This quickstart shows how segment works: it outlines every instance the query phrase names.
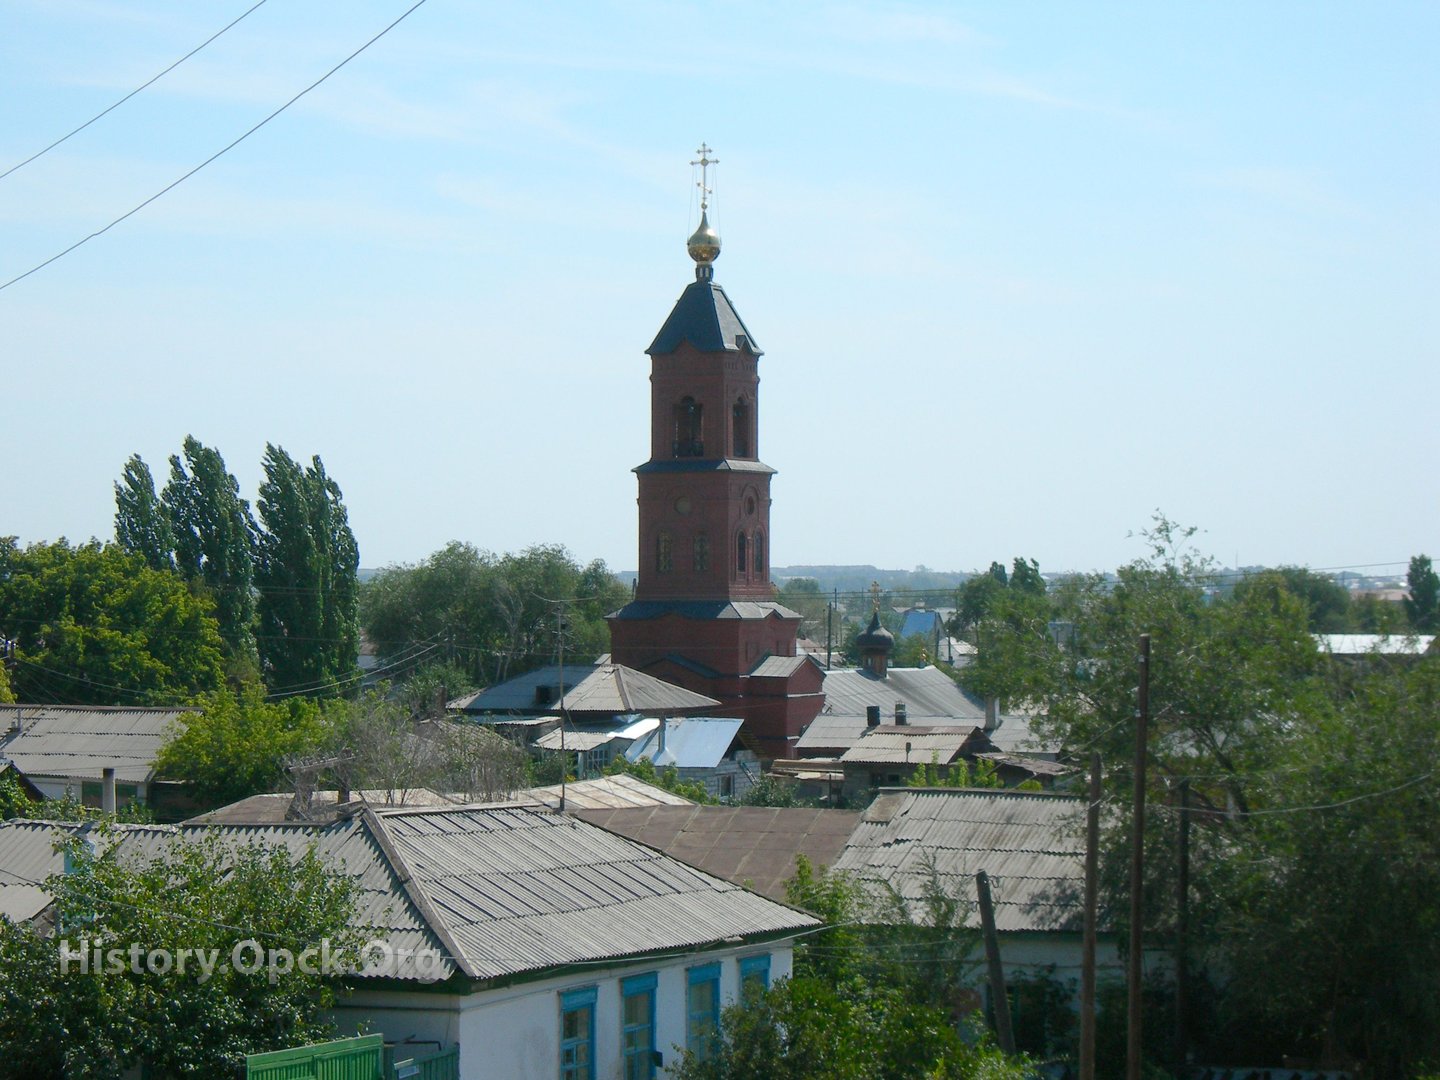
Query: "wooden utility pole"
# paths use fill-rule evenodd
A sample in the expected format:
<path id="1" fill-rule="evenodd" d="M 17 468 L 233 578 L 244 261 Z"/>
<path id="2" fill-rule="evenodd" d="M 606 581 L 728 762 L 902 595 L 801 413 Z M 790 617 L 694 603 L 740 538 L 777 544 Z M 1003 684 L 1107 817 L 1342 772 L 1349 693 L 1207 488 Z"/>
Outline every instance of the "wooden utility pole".
<path id="1" fill-rule="evenodd" d="M 991 997 L 1000 1048 L 1007 1054 L 1015 1054 L 1016 1050 L 998 942 L 991 894 L 988 876 L 983 869 L 976 873 L 977 890 L 988 969 Z"/>
<path id="2" fill-rule="evenodd" d="M 1175 1054 L 1178 1069 L 1184 1067 L 1188 1051 L 1188 999 L 1187 995 L 1188 977 L 1189 899 L 1189 842 L 1190 820 L 1189 778 L 1179 780 L 1179 811 L 1176 950 L 1175 955 L 1176 979 Z"/>
<path id="3" fill-rule="evenodd" d="M 1130 914 L 1128 972 L 1127 1080 L 1140 1080 L 1142 1052 L 1143 910 L 1144 818 L 1149 700 L 1150 634 L 1141 634 L 1139 642 L 1139 684 L 1136 719 L 1132 829 L 1132 854 L 1130 872 Z"/>
<path id="4" fill-rule="evenodd" d="M 1079 1080 L 1095 1080 L 1096 1022 L 1096 951 L 1098 903 L 1099 809 L 1101 794 L 1101 758 L 1099 752 L 1092 752 L 1090 760 L 1090 775 L 1087 811 L 1084 892 L 1084 914 L 1081 983 L 1080 1045 Z"/>

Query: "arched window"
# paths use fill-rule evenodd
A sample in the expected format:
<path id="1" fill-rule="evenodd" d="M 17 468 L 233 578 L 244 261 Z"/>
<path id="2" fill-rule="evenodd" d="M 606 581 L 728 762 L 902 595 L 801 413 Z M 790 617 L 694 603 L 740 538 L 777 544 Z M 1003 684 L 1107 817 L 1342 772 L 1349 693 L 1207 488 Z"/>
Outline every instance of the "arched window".
<path id="1" fill-rule="evenodd" d="M 703 406 L 692 397 L 687 396 L 674 406 L 674 433 L 673 456 L 678 458 L 683 457 L 703 457 L 704 453 L 702 430 Z"/>
<path id="2" fill-rule="evenodd" d="M 751 456 L 750 423 L 749 408 L 743 399 L 738 399 L 732 409 L 732 453 L 734 457 L 746 458 Z"/>
<path id="3" fill-rule="evenodd" d="M 754 568 L 757 573 L 764 573 L 765 565 L 765 541 L 763 531 L 757 531 L 755 535 L 754 548 Z"/>
<path id="4" fill-rule="evenodd" d="M 693 567 L 696 572 L 707 571 L 709 567 L 709 543 L 707 535 L 701 533 L 694 536 L 693 547 Z"/>
<path id="5" fill-rule="evenodd" d="M 656 572 L 666 573 L 671 571 L 673 563 L 672 548 L 672 538 L 669 530 L 662 530 L 657 534 L 656 543 Z"/>
<path id="6" fill-rule="evenodd" d="M 737 535 L 736 544 L 736 568 L 737 574 L 744 575 L 747 569 L 747 538 L 745 533 L 742 532 Z"/>

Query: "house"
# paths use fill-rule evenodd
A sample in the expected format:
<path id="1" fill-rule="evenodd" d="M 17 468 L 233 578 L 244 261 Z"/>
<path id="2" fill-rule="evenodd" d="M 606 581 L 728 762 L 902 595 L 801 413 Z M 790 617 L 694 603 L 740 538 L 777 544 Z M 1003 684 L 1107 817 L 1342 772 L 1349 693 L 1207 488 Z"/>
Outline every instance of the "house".
<path id="1" fill-rule="evenodd" d="M 154 807 L 160 813 L 182 810 L 186 801 L 183 783 L 156 780 L 155 764 L 161 749 L 178 727 L 182 716 L 194 709 L 0 704 L 0 760 L 6 760 L 46 798 L 63 799 L 67 794 L 88 806 L 101 807 L 104 796 L 103 786 L 107 769 L 112 769 L 117 808 L 136 803 Z"/>
<path id="2" fill-rule="evenodd" d="M 708 795 L 719 799 L 743 796 L 761 776 L 761 765 L 755 754 L 740 743 L 742 721 L 738 718 L 693 717 L 686 719 L 663 718 L 630 746 L 624 755 L 631 763 L 647 758 L 659 769 L 675 767 L 681 780 L 703 784 Z"/>
<path id="3" fill-rule="evenodd" d="M 894 890 L 913 903 L 920 902 L 933 879 L 948 895 L 967 898 L 966 925 L 979 928 L 974 877 L 982 869 L 990 877 L 1001 957 L 1008 978 L 1050 973 L 1074 993 L 1078 985 L 1083 933 L 1084 798 L 1064 795 L 996 790 L 911 789 L 882 792 L 864 812 L 834 866 L 884 895 Z M 1097 942 L 1097 971 L 1119 975 L 1122 970 L 1115 934 L 1102 922 Z M 1015 1010 L 1017 1029 L 1027 1004 L 1022 994 Z"/>
<path id="4" fill-rule="evenodd" d="M 747 980 L 767 983 L 790 974 L 793 937 L 819 925 L 815 919 L 583 821 L 532 806 L 490 806 L 377 811 L 368 808 L 321 825 L 129 827 L 113 840 L 128 857 L 155 858 L 172 842 L 216 834 L 226 842 L 283 845 L 298 855 L 312 846 L 361 885 L 358 925 L 385 941 L 358 974 L 350 977 L 333 1014 L 341 1034 L 369 1027 L 396 1045 L 458 1047 L 460 1080 L 656 1075 L 677 1046 L 706 1050 L 723 1006 L 738 999 Z M 47 900 L 32 890 L 61 865 L 53 841 L 82 826 L 31 822 L 0 823 L 0 880 L 33 892 L 9 897 L 0 890 L 0 904 L 34 918 Z"/>
<path id="5" fill-rule="evenodd" d="M 797 756 L 804 758 L 838 758 L 882 718 L 924 726 L 980 726 L 998 751 L 1054 759 L 1054 748 L 1034 735 L 1029 714 L 1005 711 L 999 701 L 984 701 L 963 690 L 949 674 L 937 667 L 897 668 L 888 664 L 895 638 L 880 626 L 877 614 L 857 641 L 864 659 L 859 667 L 825 670 L 822 686 L 825 704 L 797 740 Z"/>

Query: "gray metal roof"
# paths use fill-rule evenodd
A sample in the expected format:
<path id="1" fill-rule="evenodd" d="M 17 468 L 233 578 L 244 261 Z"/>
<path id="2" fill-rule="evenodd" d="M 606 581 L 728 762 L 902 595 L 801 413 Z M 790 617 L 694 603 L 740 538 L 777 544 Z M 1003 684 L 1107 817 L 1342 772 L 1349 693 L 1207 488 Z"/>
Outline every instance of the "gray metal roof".
<path id="1" fill-rule="evenodd" d="M 747 351 L 756 356 L 762 355 L 762 351 L 745 326 L 722 288 L 711 280 L 697 280 L 686 287 L 647 352 L 651 357 L 674 352 L 681 344 L 687 342 L 700 352 Z"/>
<path id="2" fill-rule="evenodd" d="M 751 677 L 760 678 L 772 677 L 787 678 L 808 663 L 813 663 L 818 668 L 823 667 L 808 654 L 800 654 L 793 656 L 766 656 L 749 673 Z"/>
<path id="3" fill-rule="evenodd" d="M 715 768 L 724 758 L 742 727 L 742 720 L 737 718 L 713 718 L 694 717 L 665 722 L 664 750 L 660 748 L 660 731 L 658 727 L 635 741 L 626 752 L 627 759 L 633 762 L 647 757 L 657 766 L 673 765 L 679 768 Z"/>
<path id="4" fill-rule="evenodd" d="M 153 777 L 155 759 L 182 715 L 195 709 L 72 706 L 0 705 L 0 755 L 12 761 L 17 769 L 29 777 L 99 780 L 105 767 L 114 767 L 119 782 L 146 783 Z"/>
<path id="5" fill-rule="evenodd" d="M 578 817 L 655 848 L 700 869 L 754 889 L 777 900 L 785 900 L 785 884 L 796 872 L 796 856 L 803 853 L 816 867 L 833 865 L 860 818 L 859 812 L 829 809 L 693 806 L 578 811 Z"/>
<path id="6" fill-rule="evenodd" d="M 872 883 L 886 882 L 912 901 L 921 899 L 932 861 L 948 893 L 975 900 L 974 874 L 983 868 L 990 877 L 996 904 L 996 926 L 1003 931 L 1079 930 L 1081 923 L 1080 899 L 1083 882 L 1083 830 L 1085 801 L 1078 797 L 1012 791 L 921 789 L 882 792 L 865 812 L 834 866 Z M 979 925 L 972 908 L 970 924 Z"/>
<path id="7" fill-rule="evenodd" d="M 1370 654 L 1420 656 L 1432 650 L 1437 639 L 1434 635 L 1329 634 L 1316 634 L 1312 636 L 1321 650 L 1335 656 L 1362 656 Z"/>
<path id="8" fill-rule="evenodd" d="M 671 615 L 705 621 L 719 619 L 764 619 L 773 617 L 800 620 L 800 615 L 778 603 L 767 601 L 632 601 L 606 618 L 627 620 L 653 619 Z"/>

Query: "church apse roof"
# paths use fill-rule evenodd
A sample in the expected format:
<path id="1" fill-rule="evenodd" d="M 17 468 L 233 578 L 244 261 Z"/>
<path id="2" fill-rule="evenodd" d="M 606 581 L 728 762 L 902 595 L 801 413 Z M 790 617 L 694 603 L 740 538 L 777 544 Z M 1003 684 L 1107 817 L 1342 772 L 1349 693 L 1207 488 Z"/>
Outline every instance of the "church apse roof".
<path id="1" fill-rule="evenodd" d="M 762 351 L 731 304 L 722 287 L 710 280 L 696 280 L 685 289 L 647 352 L 650 356 L 670 354 L 686 341 L 700 352 L 747 351 L 756 356 L 762 355 Z"/>

